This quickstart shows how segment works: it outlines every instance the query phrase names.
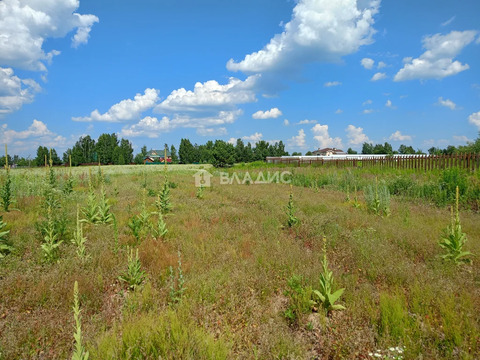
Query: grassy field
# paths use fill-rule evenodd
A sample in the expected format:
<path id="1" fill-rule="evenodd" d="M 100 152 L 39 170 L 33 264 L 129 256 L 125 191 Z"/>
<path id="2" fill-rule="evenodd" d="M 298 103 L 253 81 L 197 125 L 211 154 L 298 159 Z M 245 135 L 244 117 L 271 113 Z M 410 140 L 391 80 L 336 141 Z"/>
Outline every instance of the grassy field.
<path id="1" fill-rule="evenodd" d="M 480 355 L 480 217 L 478 212 L 479 176 L 458 172 L 439 172 L 421 175 L 407 172 L 265 167 L 256 165 L 231 168 L 244 180 L 246 171 L 256 175 L 261 171 L 293 171 L 292 184 L 244 184 L 220 185 L 219 172 L 211 167 L 212 185 L 200 194 L 194 184 L 193 175 L 200 166 L 169 166 L 167 172 L 172 210 L 163 216 L 168 232 L 163 236 L 153 236 L 159 221 L 157 195 L 165 190 L 163 166 L 136 166 L 102 167 L 102 176 L 96 167 L 72 169 L 73 192 L 64 191 L 68 178 L 68 169 L 54 169 L 54 178 L 44 169 L 11 170 L 14 200 L 9 212 L 2 212 L 12 250 L 0 260 L 0 359 L 63 359 L 71 357 L 75 347 L 74 282 L 78 282 L 82 343 L 92 359 L 364 359 L 372 358 L 397 359 L 478 359 Z M 460 186 L 460 216 L 462 228 L 468 239 L 464 248 L 474 254 L 472 264 L 456 265 L 439 257 L 446 252 L 437 244 L 451 219 L 449 204 L 453 204 L 456 184 Z M 77 246 L 71 242 L 77 230 L 77 207 L 88 208 L 93 193 L 100 200 L 103 191 L 116 220 L 100 224 L 83 223 L 85 256 L 81 259 Z M 313 290 L 321 289 L 324 236 L 326 240 L 328 263 L 334 279 L 334 289 L 346 289 L 337 302 L 346 309 L 325 313 Z M 364 193 L 377 181 L 378 186 L 385 186 L 392 195 L 387 216 L 367 210 Z M 142 280 L 137 287 L 124 281 L 131 249 L 137 249 L 141 268 L 135 274 Z M 49 220 L 60 244 L 54 260 L 49 262 L 42 247 L 48 234 Z M 297 224 L 289 228 L 286 208 L 291 192 Z M 134 272 L 135 250 L 130 268 Z"/>

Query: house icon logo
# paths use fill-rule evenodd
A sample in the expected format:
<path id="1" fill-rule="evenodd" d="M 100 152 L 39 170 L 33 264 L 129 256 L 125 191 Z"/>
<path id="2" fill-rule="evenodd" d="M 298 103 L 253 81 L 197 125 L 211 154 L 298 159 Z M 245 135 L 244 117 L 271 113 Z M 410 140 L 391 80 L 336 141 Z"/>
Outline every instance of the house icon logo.
<path id="1" fill-rule="evenodd" d="M 193 176 L 195 180 L 195 186 L 198 187 L 209 187 L 211 186 L 211 182 L 210 180 L 213 175 L 208 172 L 204 170 L 200 170 L 193 175 Z"/>

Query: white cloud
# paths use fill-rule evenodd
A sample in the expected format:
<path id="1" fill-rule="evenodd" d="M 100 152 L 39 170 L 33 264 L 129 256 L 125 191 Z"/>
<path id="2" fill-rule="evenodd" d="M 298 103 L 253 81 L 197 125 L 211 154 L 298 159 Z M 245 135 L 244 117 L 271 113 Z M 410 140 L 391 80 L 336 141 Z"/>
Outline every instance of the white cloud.
<path id="1" fill-rule="evenodd" d="M 387 78 L 386 73 L 376 72 L 378 73 L 375 73 L 371 79 L 371 81 L 377 81 Z"/>
<path id="2" fill-rule="evenodd" d="M 314 139 L 318 142 L 319 148 L 333 147 L 338 148 L 343 148 L 342 141 L 339 137 L 335 137 L 335 138 L 330 137 L 328 130 L 328 125 L 326 125 L 316 124 L 311 130 L 314 134 Z"/>
<path id="3" fill-rule="evenodd" d="M 135 96 L 133 100 L 129 99 L 123 100 L 113 106 L 105 113 L 101 115 L 97 109 L 91 112 L 90 116 L 82 117 L 72 117 L 72 121 L 84 121 L 88 122 L 92 121 L 115 122 L 120 122 L 133 120 L 139 117 L 141 113 L 153 107 L 159 99 L 159 91 L 152 88 L 147 88 L 143 95 L 138 93 Z"/>
<path id="4" fill-rule="evenodd" d="M 473 113 L 470 115 L 468 119 L 470 123 L 474 125 L 480 130 L 480 110 L 479 112 Z"/>
<path id="5" fill-rule="evenodd" d="M 373 59 L 369 58 L 363 58 L 361 61 L 361 65 L 366 69 L 372 69 L 374 65 L 375 61 Z"/>
<path id="6" fill-rule="evenodd" d="M 366 136 L 363 132 L 363 128 L 359 127 L 355 127 L 354 125 L 349 125 L 346 129 L 347 137 L 349 140 L 349 144 L 356 145 L 362 144 L 365 142 L 370 142 L 370 140 L 367 135 Z"/>
<path id="7" fill-rule="evenodd" d="M 377 66 L 377 69 L 381 69 L 387 67 L 387 64 L 385 62 L 381 61 L 380 61 Z"/>
<path id="8" fill-rule="evenodd" d="M 202 136 L 223 136 L 227 134 L 227 129 L 224 127 L 221 127 L 217 128 L 198 128 L 196 133 Z"/>
<path id="9" fill-rule="evenodd" d="M 20 109 L 23 104 L 32 102 L 36 92 L 40 91 L 40 87 L 33 79 L 21 79 L 14 75 L 13 69 L 0 67 L 0 115 L 13 112 Z"/>
<path id="10" fill-rule="evenodd" d="M 284 126 L 289 126 L 289 120 L 288 119 L 284 119 Z"/>
<path id="11" fill-rule="evenodd" d="M 235 145 L 237 141 L 237 139 L 232 137 L 226 142 L 231 144 L 234 145 Z"/>
<path id="12" fill-rule="evenodd" d="M 264 134 L 256 132 L 255 133 L 249 136 L 243 136 L 242 139 L 243 140 L 247 142 L 251 142 L 256 143 L 262 140 Z"/>
<path id="13" fill-rule="evenodd" d="M 388 99 L 385 104 L 385 106 L 390 108 L 394 108 L 390 99 Z"/>
<path id="14" fill-rule="evenodd" d="M 288 146 L 296 148 L 306 148 L 306 135 L 303 129 L 300 129 L 297 136 L 293 136 L 293 137 L 287 140 L 287 142 Z"/>
<path id="15" fill-rule="evenodd" d="M 394 141 L 410 141 L 412 140 L 412 136 L 408 135 L 404 135 L 399 131 L 398 130 L 392 134 L 391 135 L 389 138 L 389 140 Z"/>
<path id="16" fill-rule="evenodd" d="M 301 125 L 316 124 L 317 122 L 317 120 L 309 120 L 305 119 L 307 120 L 303 120 L 298 123 L 297 124 L 297 125 Z"/>
<path id="17" fill-rule="evenodd" d="M 142 119 L 136 124 L 124 127 L 120 133 L 121 136 L 130 137 L 142 137 L 157 138 L 164 133 L 168 132 L 176 128 L 195 128 L 199 134 L 215 130 L 204 130 L 208 128 L 232 123 L 242 114 L 242 110 L 237 110 L 233 111 L 220 111 L 215 116 L 197 117 L 193 117 L 186 115 L 179 115 L 177 114 L 172 118 L 165 116 L 160 120 L 155 117 L 148 116 Z M 222 133 L 224 131 L 217 128 L 218 132 Z"/>
<path id="18" fill-rule="evenodd" d="M 272 109 L 265 111 L 259 111 L 255 112 L 252 116 L 253 119 L 265 119 L 276 118 L 282 115 L 282 112 L 277 108 L 272 108 Z"/>
<path id="19" fill-rule="evenodd" d="M 452 101 L 449 99 L 445 99 L 444 101 L 443 97 L 439 97 L 438 102 L 439 105 L 450 108 L 451 110 L 455 110 L 456 106 L 456 104 Z"/>
<path id="20" fill-rule="evenodd" d="M 154 117 L 147 116 L 139 121 L 138 123 L 127 127 L 124 127 L 120 133 L 121 136 L 130 137 L 136 137 L 140 136 L 144 137 L 155 138 L 159 137 L 163 133 L 171 131 L 173 127 L 169 118 L 165 116 L 160 120 Z"/>
<path id="21" fill-rule="evenodd" d="M 369 105 L 373 103 L 374 102 L 370 99 L 366 100 L 366 101 L 362 103 L 362 106 Z"/>
<path id="22" fill-rule="evenodd" d="M 363 114 L 370 114 L 376 111 L 373 109 L 364 109 L 363 112 Z"/>
<path id="23" fill-rule="evenodd" d="M 303 64 L 319 61 L 334 61 L 345 55 L 355 53 L 360 46 L 372 43 L 374 16 L 378 11 L 380 4 L 380 0 L 361 1 L 366 6 L 360 7 L 356 0 L 327 1 L 322 0 L 299 0 L 293 11 L 292 19 L 286 24 L 282 33 L 275 35 L 262 50 L 246 55 L 243 61 L 236 62 L 231 58 L 227 64 L 227 69 L 231 71 L 256 72 L 263 72 L 289 68 L 297 68 Z"/>
<path id="24" fill-rule="evenodd" d="M 31 125 L 26 130 L 16 131 L 8 128 L 8 124 L 3 124 L 0 129 L 0 143 L 8 144 L 10 152 L 19 154 L 35 149 L 39 146 L 45 146 L 49 148 L 55 148 L 58 150 L 65 147 L 66 143 L 66 138 L 55 133 L 48 129 L 47 125 L 41 121 L 34 119 Z"/>
<path id="25" fill-rule="evenodd" d="M 162 102 L 156 106 L 154 110 L 159 113 L 168 112 L 186 112 L 203 111 L 220 107 L 233 107 L 237 104 L 256 102 L 255 89 L 259 75 L 249 77 L 244 81 L 231 77 L 228 83 L 224 85 L 219 84 L 216 80 L 211 80 L 203 83 L 197 82 L 194 87 L 193 91 L 182 88 L 172 91 L 170 95 Z"/>
<path id="26" fill-rule="evenodd" d="M 461 144 L 463 143 L 464 144 L 468 142 L 469 142 L 473 141 L 466 136 L 455 136 L 454 134 L 453 138 L 457 143 L 461 143 Z"/>
<path id="27" fill-rule="evenodd" d="M 335 114 L 339 114 L 343 113 L 343 110 L 341 109 L 337 109 L 335 112 Z"/>
<path id="28" fill-rule="evenodd" d="M 456 16 L 452 16 L 451 18 L 442 23 L 441 22 L 441 26 L 446 26 L 453 22 L 455 20 Z"/>
<path id="29" fill-rule="evenodd" d="M 47 1 L 33 0 L 2 0 L 0 4 L 0 65 L 4 65 L 23 69 L 39 71 L 46 71 L 45 63 L 51 62 L 52 57 L 61 53 L 57 50 L 52 50 L 47 53 L 43 50 L 43 45 L 46 39 L 63 37 L 73 30 L 77 30 L 72 40 L 72 46 L 76 47 L 80 44 L 87 42 L 91 27 L 100 20 L 95 15 L 82 15 L 75 12 L 79 6 L 79 0 L 51 0 Z"/>
<path id="30" fill-rule="evenodd" d="M 338 86 L 342 85 L 342 83 L 338 81 L 331 81 L 333 82 L 328 82 L 324 83 L 324 86 L 327 87 L 331 87 Z"/>
<path id="31" fill-rule="evenodd" d="M 453 31 L 446 35 L 437 34 L 423 38 L 423 47 L 426 51 L 418 58 L 414 59 L 410 57 L 404 59 L 405 64 L 403 68 L 398 71 L 394 78 L 394 81 L 401 81 L 417 79 L 440 79 L 445 77 L 454 75 L 465 70 L 469 69 L 469 65 L 461 63 L 453 60 L 462 50 L 466 46 L 474 40 L 478 32 L 476 31 Z"/>

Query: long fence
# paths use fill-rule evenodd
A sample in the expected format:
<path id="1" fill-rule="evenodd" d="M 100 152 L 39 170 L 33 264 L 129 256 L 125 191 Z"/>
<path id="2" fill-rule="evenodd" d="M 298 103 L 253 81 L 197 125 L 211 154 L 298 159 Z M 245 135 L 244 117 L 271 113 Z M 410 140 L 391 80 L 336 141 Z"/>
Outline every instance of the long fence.
<path id="1" fill-rule="evenodd" d="M 480 154 L 454 154 L 450 155 L 355 155 L 310 156 L 266 157 L 267 163 L 284 164 L 288 164 L 294 166 L 309 165 L 320 166 L 351 167 L 379 167 L 405 169 L 410 169 L 422 171 L 437 169 L 460 168 L 469 170 L 473 172 L 480 168 Z"/>

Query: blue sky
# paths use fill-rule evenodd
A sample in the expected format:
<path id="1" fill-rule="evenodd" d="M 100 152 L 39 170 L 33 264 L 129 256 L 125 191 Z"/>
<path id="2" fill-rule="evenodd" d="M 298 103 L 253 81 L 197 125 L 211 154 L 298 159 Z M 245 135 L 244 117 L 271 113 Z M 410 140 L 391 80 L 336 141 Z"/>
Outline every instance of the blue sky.
<path id="1" fill-rule="evenodd" d="M 101 1 L 79 0 L 2 0 L 0 4 L 0 142 L 9 144 L 10 153 L 34 157 L 39 145 L 54 147 L 60 154 L 86 133 L 96 139 L 102 132 L 115 133 L 130 140 L 137 152 L 142 145 L 158 149 L 165 143 L 178 145 L 183 137 L 200 144 L 212 139 L 255 141 L 285 141 L 288 151 L 306 151 L 329 146 L 360 149 L 363 142 L 390 142 L 395 149 L 404 144 L 425 150 L 433 146 L 459 145 L 476 138 L 480 128 L 480 2 L 476 0 L 395 1 L 363 0 L 177 0 Z"/>

